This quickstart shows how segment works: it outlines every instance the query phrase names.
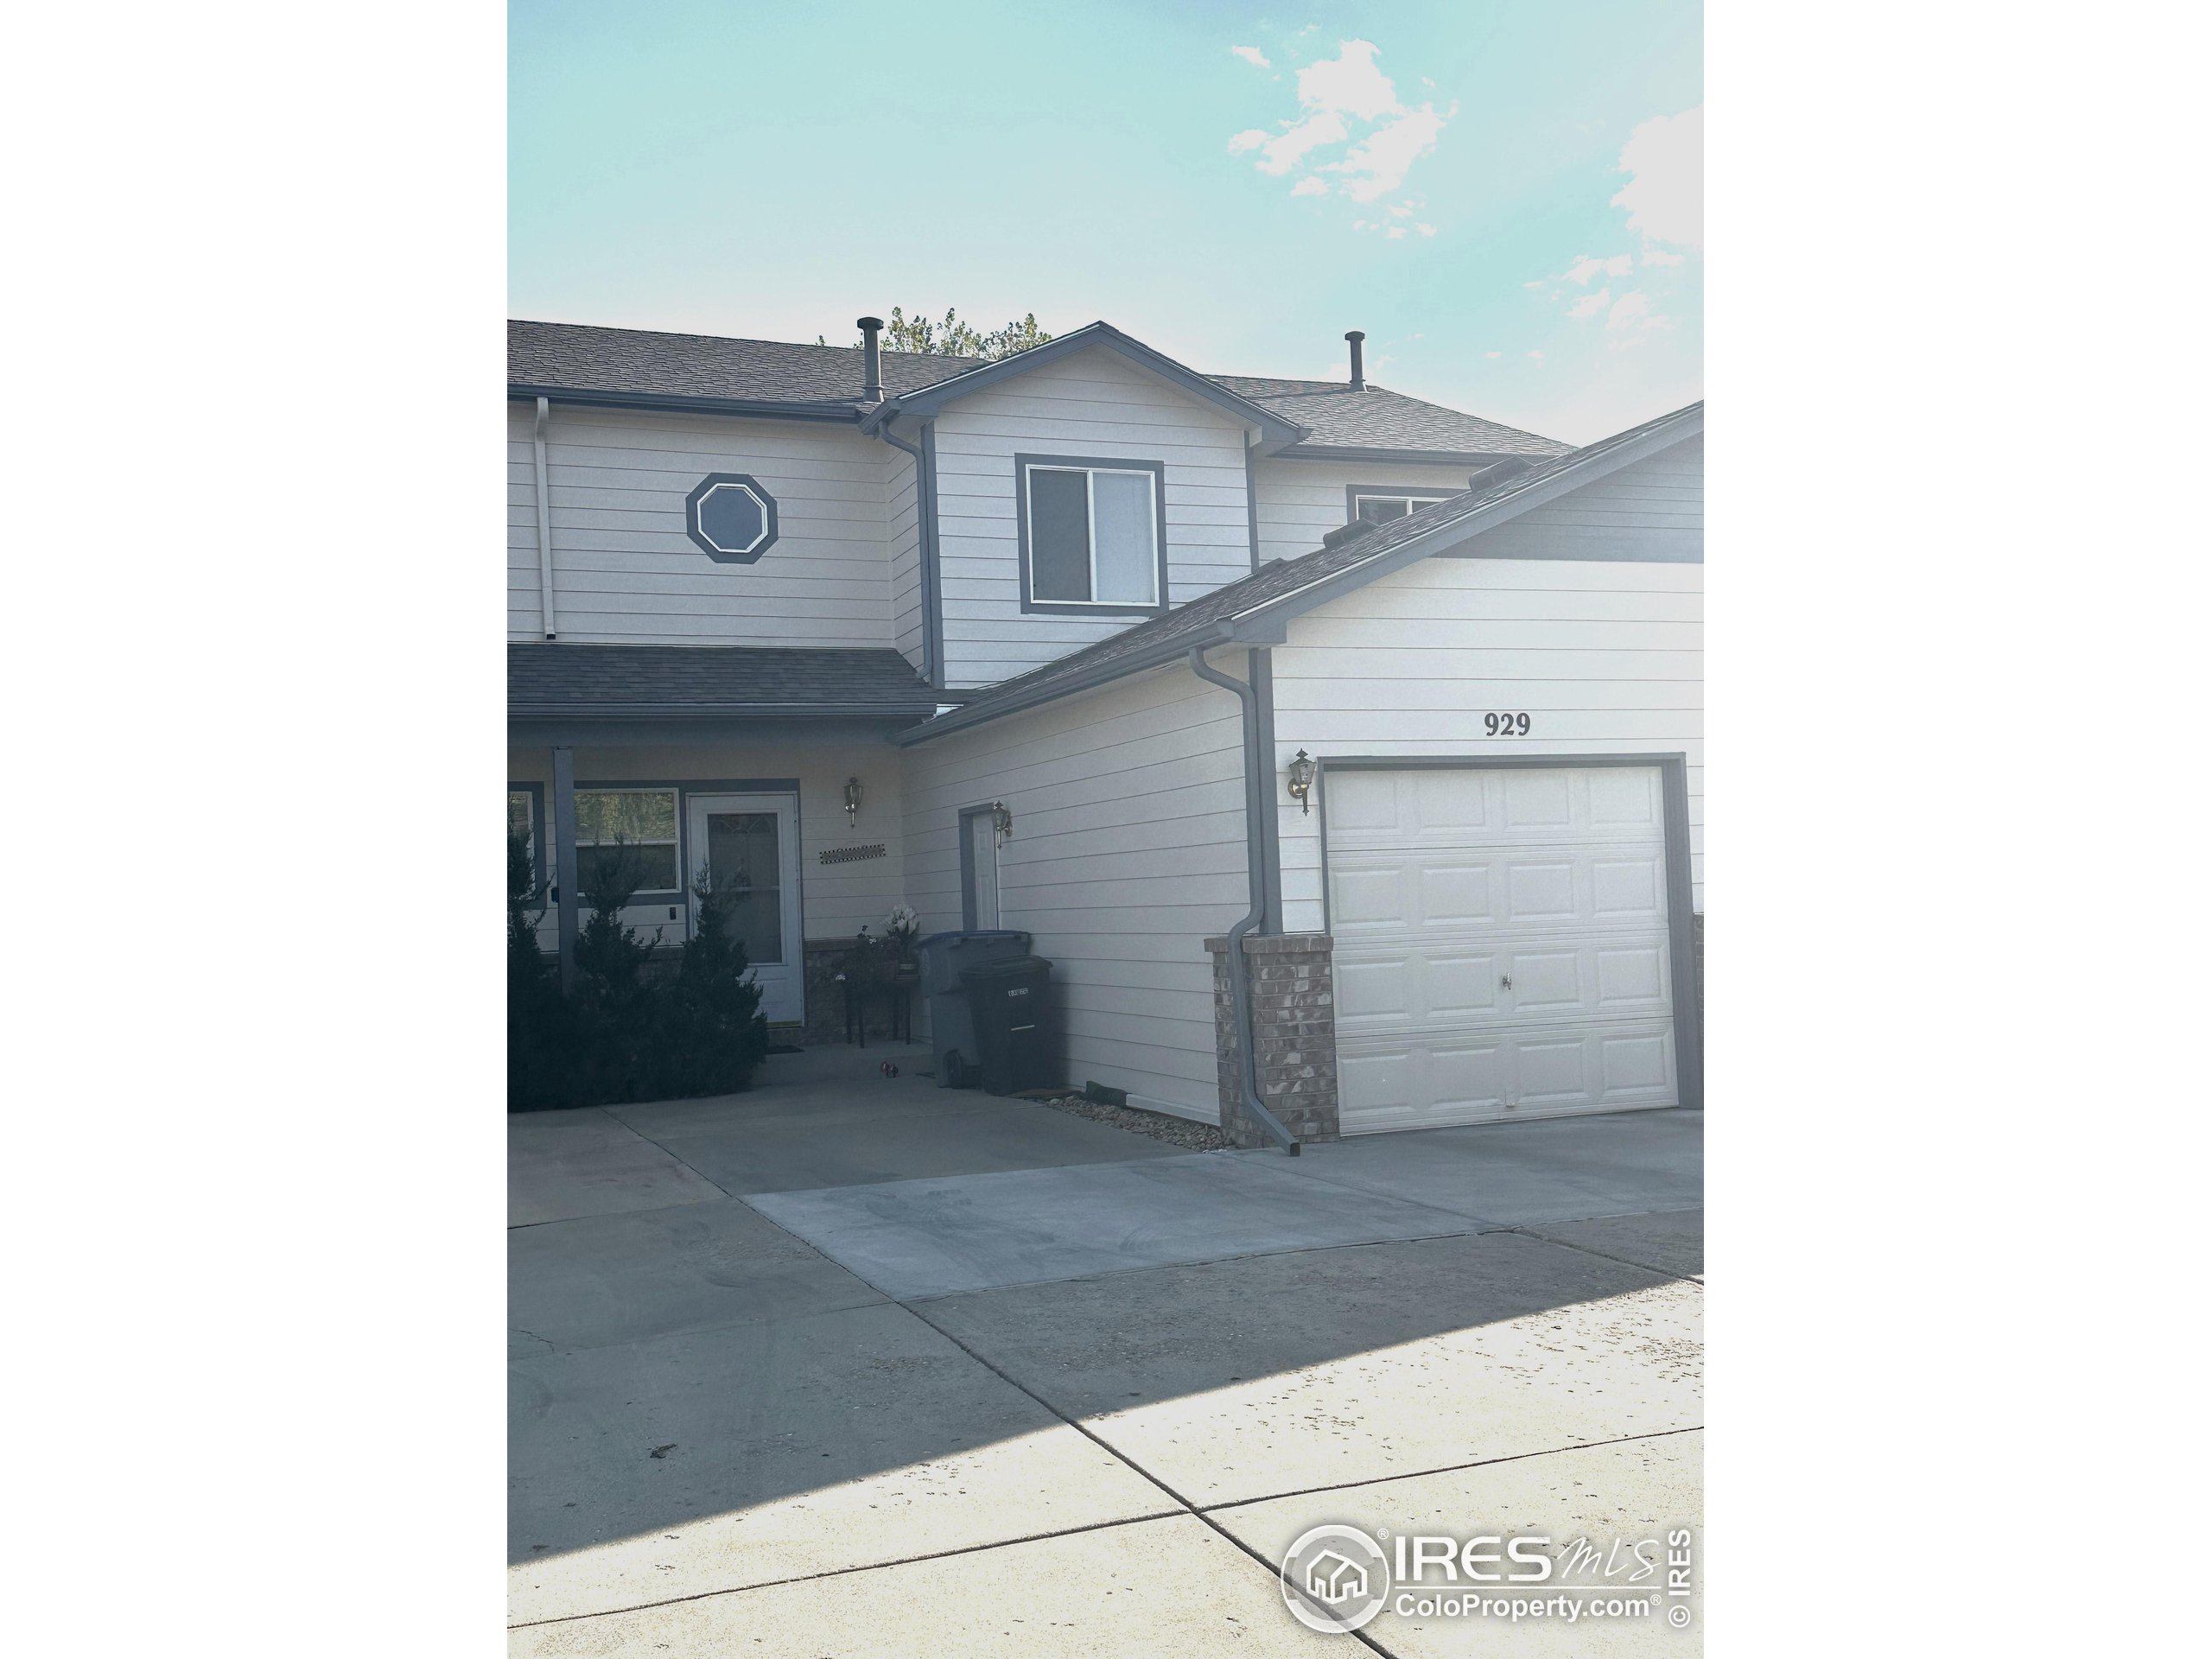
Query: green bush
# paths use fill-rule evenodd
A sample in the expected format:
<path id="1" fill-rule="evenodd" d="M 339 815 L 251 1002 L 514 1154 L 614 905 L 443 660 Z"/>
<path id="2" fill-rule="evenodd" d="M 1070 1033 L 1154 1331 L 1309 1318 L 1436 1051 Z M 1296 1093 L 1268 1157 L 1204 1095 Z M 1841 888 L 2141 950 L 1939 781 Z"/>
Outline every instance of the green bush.
<path id="1" fill-rule="evenodd" d="M 576 939 L 573 988 L 564 996 L 534 934 L 543 909 L 530 910 L 534 890 L 527 855 L 511 847 L 509 918 L 509 1109 L 539 1109 L 734 1092 L 744 1089 L 766 1050 L 766 1029 L 741 943 L 731 934 L 728 901 L 702 878 L 696 932 L 685 942 L 673 976 L 649 972 L 653 947 L 620 918 L 633 892 L 619 852 L 598 858 L 581 893 L 591 906 Z"/>
<path id="2" fill-rule="evenodd" d="M 759 1011 L 760 988 L 745 979 L 749 965 L 742 944 L 731 931 L 728 900 L 703 874 L 693 888 L 698 901 L 695 931 L 683 944 L 678 970 L 658 1004 L 658 1041 L 656 1046 L 662 1096 L 678 1097 L 732 1092 L 743 1089 L 767 1048 L 766 1021 Z"/>
<path id="3" fill-rule="evenodd" d="M 537 902 L 537 882 L 527 838 L 511 835 L 508 848 L 507 950 L 508 1098 L 511 1111 L 556 1103 L 566 1071 L 565 1041 L 567 1032 L 556 969 L 537 944 L 536 930 L 544 911 Z"/>

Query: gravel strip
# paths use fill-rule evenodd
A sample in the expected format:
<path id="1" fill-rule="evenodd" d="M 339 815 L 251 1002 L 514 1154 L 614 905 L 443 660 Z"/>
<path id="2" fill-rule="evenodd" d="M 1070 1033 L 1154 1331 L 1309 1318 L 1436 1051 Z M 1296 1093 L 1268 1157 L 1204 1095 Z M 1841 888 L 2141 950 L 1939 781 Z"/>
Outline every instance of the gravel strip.
<path id="1" fill-rule="evenodd" d="M 1230 1149 L 1230 1142 L 1217 1127 L 1163 1114 L 1096 1102 L 1080 1094 L 1033 1100 L 1034 1103 L 1192 1150 L 1203 1151 Z"/>

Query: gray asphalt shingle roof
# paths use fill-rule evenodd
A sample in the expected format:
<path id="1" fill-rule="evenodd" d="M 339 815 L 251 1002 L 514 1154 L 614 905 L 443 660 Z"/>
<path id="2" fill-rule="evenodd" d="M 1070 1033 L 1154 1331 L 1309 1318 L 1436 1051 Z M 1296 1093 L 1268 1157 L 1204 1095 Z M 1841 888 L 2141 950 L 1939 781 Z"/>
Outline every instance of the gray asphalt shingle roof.
<path id="1" fill-rule="evenodd" d="M 916 721 L 929 718 L 952 696 L 931 689 L 895 650 L 634 645 L 514 641 L 508 646 L 508 702 L 511 718 L 672 717 L 836 714 Z"/>
<path id="2" fill-rule="evenodd" d="M 1310 430 L 1300 447 L 1423 450 L 1507 455 L 1549 456 L 1567 451 L 1569 445 L 1378 387 L 1370 381 L 1366 391 L 1354 392 L 1347 384 L 1217 375 L 1208 377 L 1227 388 L 1266 406 Z"/>
<path id="3" fill-rule="evenodd" d="M 1491 483 L 1483 484 L 1332 547 L 1264 565 L 1259 571 L 1016 678 L 1003 681 L 969 698 L 956 714 L 963 725 L 1052 695 L 1054 686 L 1087 683 L 1116 663 L 1221 639 L 1219 626 L 1314 585 L 1369 564 L 1404 546 L 1542 485 L 1560 474 L 1605 456 L 1702 407 L 1700 403 L 1656 418 L 1580 448 L 1537 461 L 1504 463 L 1513 469 Z"/>
<path id="4" fill-rule="evenodd" d="M 509 322 L 509 382 L 513 387 L 818 406 L 824 410 L 862 410 L 863 371 L 861 349 L 517 320 Z M 1554 441 L 1375 386 L 1358 393 L 1341 383 L 1210 374 L 1205 378 L 1310 430 L 1302 447 L 1439 452 L 1457 454 L 1547 456 L 1568 448 Z M 891 397 L 913 392 L 979 366 L 982 359 L 886 352 L 881 356 L 883 387 Z"/>
<path id="5" fill-rule="evenodd" d="M 864 378 L 861 349 L 512 320 L 509 321 L 509 384 L 579 391 L 828 404 L 861 408 Z M 881 354 L 883 385 L 892 393 L 914 391 L 979 364 L 980 359 L 887 352 Z"/>

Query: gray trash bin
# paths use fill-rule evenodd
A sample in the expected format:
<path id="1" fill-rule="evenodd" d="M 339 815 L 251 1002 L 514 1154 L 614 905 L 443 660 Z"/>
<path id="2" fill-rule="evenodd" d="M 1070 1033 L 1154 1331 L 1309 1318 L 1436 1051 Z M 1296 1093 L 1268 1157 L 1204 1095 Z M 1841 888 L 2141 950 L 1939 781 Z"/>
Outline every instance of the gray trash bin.
<path id="1" fill-rule="evenodd" d="M 970 1005 L 960 976 L 964 971 L 993 963 L 1020 960 L 1029 956 L 1033 936 L 1019 930 L 954 930 L 927 936 L 913 946 L 919 965 L 918 990 L 926 1001 L 937 1086 L 960 1087 L 980 1081 L 980 1059 Z"/>

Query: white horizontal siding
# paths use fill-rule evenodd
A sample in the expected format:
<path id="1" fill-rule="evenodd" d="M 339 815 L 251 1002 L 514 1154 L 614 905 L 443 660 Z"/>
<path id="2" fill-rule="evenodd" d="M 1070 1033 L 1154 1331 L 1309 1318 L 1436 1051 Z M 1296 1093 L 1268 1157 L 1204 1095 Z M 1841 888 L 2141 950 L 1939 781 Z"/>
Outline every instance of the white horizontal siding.
<path id="1" fill-rule="evenodd" d="M 767 742 L 722 745 L 576 747 L 574 773 L 579 784 L 635 782 L 689 785 L 735 780 L 797 779 L 799 783 L 803 936 L 813 939 L 848 938 L 865 925 L 880 935 L 886 913 L 903 898 L 905 817 L 900 799 L 899 752 L 887 744 L 846 741 L 836 743 Z M 544 747 L 511 747 L 508 779 L 543 785 L 550 810 L 550 752 Z M 667 944 L 681 942 L 684 923 L 670 921 L 665 905 L 632 906 L 624 919 L 649 938 L 659 928 Z M 823 865 L 818 855 L 828 849 L 877 842 L 887 848 L 883 858 Z M 863 801 L 854 826 L 849 830 L 842 801 L 845 782 L 855 775 L 862 781 Z M 550 947 L 554 944 L 556 919 L 550 912 L 540 925 L 540 936 Z M 678 842 L 687 868 L 696 861 Z"/>
<path id="2" fill-rule="evenodd" d="M 556 405 L 548 425 L 548 473 L 558 636 L 563 639 L 597 643 L 881 647 L 893 643 L 892 526 L 898 506 L 893 475 L 912 471 L 905 456 L 850 431 L 803 423 Z M 777 500 L 779 537 L 756 564 L 715 562 L 687 537 L 684 499 L 704 475 L 716 471 L 753 475 Z M 510 638 L 537 638 L 539 632 L 535 482 L 531 451 L 532 405 L 510 403 Z"/>
<path id="3" fill-rule="evenodd" d="M 1128 616 L 1090 618 L 1026 614 L 1021 611 L 1014 454 L 1053 454 L 1162 462 L 1170 601 L 1182 603 L 1249 573 L 1243 427 L 1215 409 L 1130 365 L 1110 352 L 1095 348 L 1031 371 L 1001 388 L 976 393 L 950 404 L 935 423 L 936 485 L 947 684 L 979 686 L 1027 671 L 1143 620 Z"/>
<path id="4" fill-rule="evenodd" d="M 1070 1083 L 1094 1080 L 1215 1120 L 1217 1108 L 1211 964 L 1202 942 L 1244 914 L 1247 891 L 1238 700 L 1177 667 L 1154 672 L 906 750 L 904 788 L 908 893 L 926 932 L 962 925 L 958 817 L 962 809 L 1003 799 L 1014 817 L 1014 837 L 1000 850 L 1001 925 L 1033 933 L 1036 952 L 1052 960 L 1066 1013 Z"/>
<path id="5" fill-rule="evenodd" d="M 1574 559 L 1693 557 L 1702 549 L 1703 439 L 1700 434 L 1524 514 L 1480 537 L 1479 547 L 1484 557 Z"/>
<path id="6" fill-rule="evenodd" d="M 1466 490 L 1472 467 L 1465 463 L 1454 467 L 1414 466 L 1382 462 L 1296 460 L 1271 457 L 1255 461 L 1253 484 L 1262 561 L 1298 556 L 1319 550 L 1324 536 L 1348 522 L 1346 488 L 1353 485 L 1408 486 L 1454 493 Z"/>
<path id="7" fill-rule="evenodd" d="M 1431 558 L 1363 588 L 1291 623 L 1287 644 L 1273 652 L 1276 779 L 1300 747 L 1325 761 L 1332 756 L 1492 756 L 1681 752 L 1687 756 L 1694 903 L 1702 908 L 1701 564 Z M 1295 932 L 1323 927 L 1319 813 L 1304 814 L 1276 788 L 1286 929 Z M 1528 712 L 1533 727 L 1526 738 L 1484 737 L 1484 713 Z"/>

